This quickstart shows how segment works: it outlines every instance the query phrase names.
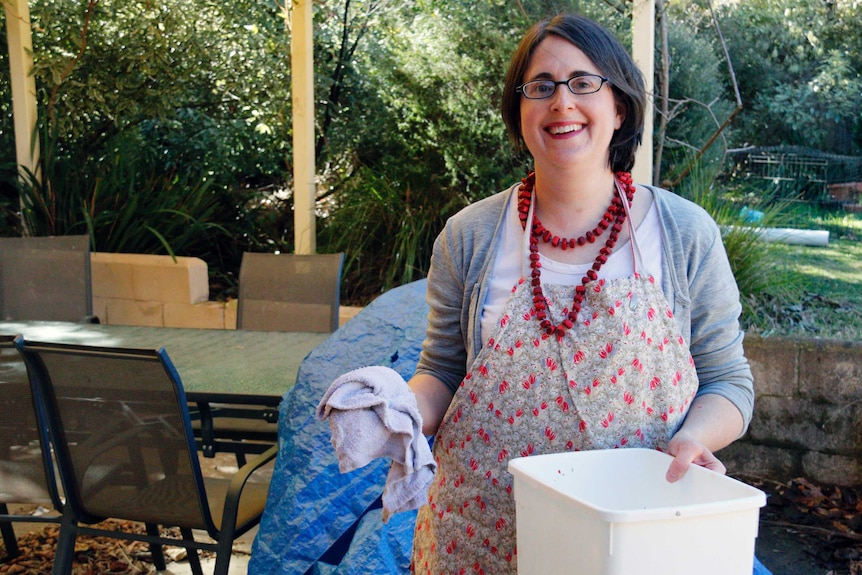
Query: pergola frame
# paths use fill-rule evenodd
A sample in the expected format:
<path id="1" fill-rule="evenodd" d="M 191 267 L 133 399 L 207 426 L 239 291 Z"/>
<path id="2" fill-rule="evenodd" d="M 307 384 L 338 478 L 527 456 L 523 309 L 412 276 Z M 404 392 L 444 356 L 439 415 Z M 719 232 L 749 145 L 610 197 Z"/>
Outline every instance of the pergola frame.
<path id="1" fill-rule="evenodd" d="M 293 149 L 295 254 L 311 254 L 316 252 L 316 230 L 315 209 L 316 187 L 315 161 L 313 47 L 313 0 L 291 0 L 290 8 L 293 126 Z M 6 17 L 17 160 L 22 177 L 27 169 L 37 177 L 40 153 L 38 136 L 35 132 L 37 118 L 37 105 L 35 79 L 31 72 L 33 67 L 32 43 L 28 0 L 3 0 Z M 647 82 L 647 94 L 653 95 L 655 0 L 633 0 L 632 53 Z M 633 176 L 636 182 L 652 183 L 652 158 L 653 106 L 650 98 L 646 111 L 643 143 L 637 153 Z"/>

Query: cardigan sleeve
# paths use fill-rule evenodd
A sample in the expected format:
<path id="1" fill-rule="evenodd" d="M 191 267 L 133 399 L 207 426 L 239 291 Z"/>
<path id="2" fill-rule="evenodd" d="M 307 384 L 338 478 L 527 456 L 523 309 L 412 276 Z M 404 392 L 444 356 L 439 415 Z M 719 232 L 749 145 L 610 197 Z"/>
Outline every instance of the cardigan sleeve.
<path id="1" fill-rule="evenodd" d="M 717 224 L 702 208 L 667 191 L 658 190 L 663 211 L 664 241 L 668 243 L 663 252 L 670 261 L 664 270 L 672 274 L 675 306 L 679 311 L 677 318 L 682 324 L 683 332 L 688 332 L 689 345 L 699 378 L 699 389 L 697 395 L 716 394 L 726 398 L 738 408 L 744 420 L 743 434 L 747 430 L 753 413 L 754 397 L 753 377 L 743 349 L 743 333 L 740 328 L 739 319 L 742 310 L 738 288 Z"/>

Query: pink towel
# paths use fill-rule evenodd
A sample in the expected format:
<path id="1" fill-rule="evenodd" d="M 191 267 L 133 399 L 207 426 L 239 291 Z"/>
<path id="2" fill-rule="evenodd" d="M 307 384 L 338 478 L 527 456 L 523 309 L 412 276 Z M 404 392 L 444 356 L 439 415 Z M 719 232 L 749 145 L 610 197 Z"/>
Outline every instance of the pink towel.
<path id="1" fill-rule="evenodd" d="M 415 396 L 401 376 L 391 368 L 380 366 L 371 366 L 354 370 L 337 378 L 325 393 L 317 408 L 318 419 L 329 419 L 332 436 L 331 441 L 338 459 L 340 472 L 345 473 L 359 468 L 378 458 L 388 458 L 392 461 L 383 493 L 384 522 L 394 513 L 419 508 L 427 502 L 427 491 L 437 467 L 428 443 L 422 432 L 422 422 Z"/>

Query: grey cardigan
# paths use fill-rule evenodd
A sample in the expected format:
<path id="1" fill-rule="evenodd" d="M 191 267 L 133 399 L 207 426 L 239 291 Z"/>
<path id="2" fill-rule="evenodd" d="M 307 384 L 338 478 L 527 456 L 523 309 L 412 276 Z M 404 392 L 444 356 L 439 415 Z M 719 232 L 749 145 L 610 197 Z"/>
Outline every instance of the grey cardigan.
<path id="1" fill-rule="evenodd" d="M 682 335 L 689 344 L 699 378 L 699 395 L 713 393 L 725 397 L 740 410 L 747 430 L 752 414 L 754 395 L 752 374 L 743 350 L 743 336 L 738 323 L 741 308 L 739 292 L 731 270 L 718 227 L 708 213 L 696 204 L 666 190 L 651 187 L 656 204 L 662 236 L 663 256 L 662 290 L 672 309 Z M 517 185 L 470 205 L 449 219 L 435 242 L 428 277 L 426 298 L 430 308 L 427 331 L 416 372 L 431 374 L 443 382 L 454 392 L 482 346 L 480 316 L 499 242 L 505 208 L 511 195 L 517 191 Z"/>

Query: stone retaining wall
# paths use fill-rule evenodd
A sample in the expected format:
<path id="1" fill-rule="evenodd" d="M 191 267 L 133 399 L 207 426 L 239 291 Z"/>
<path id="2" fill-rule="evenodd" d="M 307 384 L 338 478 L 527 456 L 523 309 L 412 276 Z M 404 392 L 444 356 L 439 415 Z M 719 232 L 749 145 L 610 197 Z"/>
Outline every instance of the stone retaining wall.
<path id="1" fill-rule="evenodd" d="M 816 482 L 849 486 L 862 484 L 862 343 L 809 339 L 765 338 L 746 336 L 745 347 L 754 375 L 756 396 L 754 416 L 747 436 L 719 453 L 731 473 L 741 473 L 782 481 L 798 477 L 804 477 Z"/>

